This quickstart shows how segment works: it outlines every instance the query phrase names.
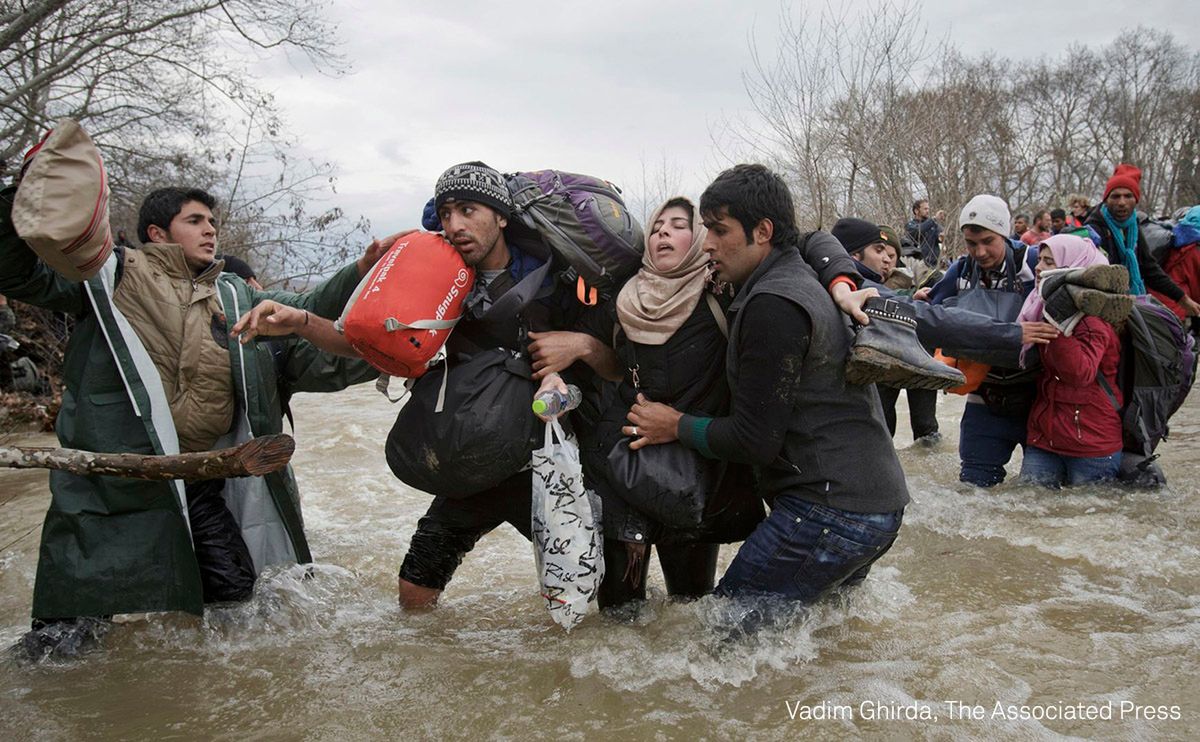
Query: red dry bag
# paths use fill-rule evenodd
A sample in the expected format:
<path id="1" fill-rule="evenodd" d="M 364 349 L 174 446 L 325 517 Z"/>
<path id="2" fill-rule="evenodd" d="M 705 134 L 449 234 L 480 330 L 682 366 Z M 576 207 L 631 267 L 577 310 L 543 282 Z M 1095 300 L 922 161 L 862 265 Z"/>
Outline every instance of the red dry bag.
<path id="1" fill-rule="evenodd" d="M 464 302 L 474 282 L 474 271 L 466 265 L 454 247 L 438 233 L 412 233 L 399 239 L 360 283 L 351 301 L 344 310 L 339 324 L 348 342 L 371 364 L 385 373 L 399 377 L 416 378 L 423 375 L 462 315 Z"/>

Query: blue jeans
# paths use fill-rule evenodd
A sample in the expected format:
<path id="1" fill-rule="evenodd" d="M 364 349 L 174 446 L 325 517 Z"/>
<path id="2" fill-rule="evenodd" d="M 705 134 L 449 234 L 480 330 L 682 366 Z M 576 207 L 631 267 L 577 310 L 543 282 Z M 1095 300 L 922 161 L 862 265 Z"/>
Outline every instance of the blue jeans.
<path id="1" fill-rule="evenodd" d="M 871 565 L 889 549 L 895 540 L 902 522 L 903 510 L 874 514 L 855 513 L 809 503 L 793 496 L 784 495 L 776 498 L 772 511 L 743 544 L 716 588 L 715 594 L 728 597 L 756 595 L 773 595 L 810 604 L 835 587 L 860 583 L 866 577 Z"/>
<path id="2" fill-rule="evenodd" d="M 961 462 L 960 481 L 983 487 L 990 487 L 1002 482 L 1006 475 L 1004 467 L 1010 460 L 1016 447 L 1025 444 L 1027 421 L 1024 417 L 1007 417 L 993 414 L 983 403 L 967 402 L 960 425 L 959 453 Z"/>
<path id="3" fill-rule="evenodd" d="M 1122 455 L 1120 451 L 1107 456 L 1085 458 L 1064 456 L 1029 445 L 1025 450 L 1024 458 L 1020 475 L 1023 480 L 1058 489 L 1064 484 L 1075 485 L 1115 480 L 1119 472 Z"/>

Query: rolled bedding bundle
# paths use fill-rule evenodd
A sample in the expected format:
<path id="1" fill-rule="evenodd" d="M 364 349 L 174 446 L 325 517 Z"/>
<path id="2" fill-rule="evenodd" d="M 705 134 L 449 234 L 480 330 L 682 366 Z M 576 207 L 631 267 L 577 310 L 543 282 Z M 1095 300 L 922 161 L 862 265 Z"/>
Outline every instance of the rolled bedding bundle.
<path id="1" fill-rule="evenodd" d="M 96 274 L 112 252 L 113 242 L 109 220 L 109 189 L 102 156 L 88 134 L 74 120 L 63 118 L 41 142 L 26 154 L 18 189 L 14 198 L 12 217 L 18 235 L 56 272 L 68 279 L 77 281 L 86 280 Z"/>

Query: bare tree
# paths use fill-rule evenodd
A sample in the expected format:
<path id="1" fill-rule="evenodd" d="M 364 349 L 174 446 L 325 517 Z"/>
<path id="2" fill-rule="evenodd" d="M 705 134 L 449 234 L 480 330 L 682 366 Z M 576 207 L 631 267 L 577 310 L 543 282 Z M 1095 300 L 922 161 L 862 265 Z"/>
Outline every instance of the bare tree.
<path id="1" fill-rule="evenodd" d="M 293 156 L 294 147 L 272 97 L 258 88 L 251 70 L 253 62 L 284 49 L 302 52 L 321 71 L 336 75 L 345 70 L 333 31 L 323 19 L 320 0 L 180 0 L 27 2 L 0 0 L 0 17 L 15 20 L 0 33 L 0 177 L 61 115 L 75 118 L 88 130 L 104 152 L 113 192 L 113 222 L 132 232 L 139 200 L 152 188 L 183 183 L 208 187 L 222 200 L 226 247 L 257 262 L 265 277 L 282 284 L 300 284 L 325 272 L 361 243 L 368 225 L 320 204 L 333 192 L 333 164 Z"/>
<path id="2" fill-rule="evenodd" d="M 358 251 L 368 226 L 322 204 L 335 185 L 333 164 L 297 156 L 273 97 L 261 90 L 254 75 L 255 64 L 282 53 L 298 53 L 319 72 L 339 75 L 347 69 L 334 28 L 324 20 L 322 0 L 0 0 L 0 180 L 15 174 L 23 153 L 63 116 L 77 119 L 92 136 L 103 153 L 112 191 L 110 206 L 114 227 L 133 233 L 139 201 L 154 187 L 185 184 L 210 189 L 222 204 L 223 243 L 230 251 L 253 259 L 267 282 L 300 287 Z M 61 362 L 62 334 L 50 331 L 60 320 L 26 309 L 21 342 L 51 376 Z"/>
<path id="3" fill-rule="evenodd" d="M 648 163 L 644 153 L 640 159 L 641 169 L 638 189 L 627 189 L 624 196 L 628 210 L 646 227 L 653 210 L 670 198 L 680 195 L 684 195 L 682 186 L 684 181 L 683 171 L 678 162 L 668 157 L 666 153 L 662 151 L 657 162 Z"/>
<path id="4" fill-rule="evenodd" d="M 138 0 L 68 0 L 64 2 L 28 2 L 5 0 L 0 6 L 0 17 L 17 19 L 0 34 L 0 160 L 10 164 L 57 118 L 68 115 L 84 124 L 98 139 L 144 144 L 151 133 L 162 139 L 189 134 L 196 140 L 207 134 L 214 96 L 234 101 L 253 95 L 252 79 L 244 59 L 277 47 L 297 49 L 308 55 L 319 69 L 337 72 L 345 66 L 335 52 L 336 41 L 315 0 Z M 239 49 L 244 55 L 218 53 L 221 47 Z"/>
<path id="5" fill-rule="evenodd" d="M 1143 169 L 1142 208 L 1150 212 L 1197 200 L 1200 170 L 1200 56 L 1185 49 L 1167 32 L 1137 27 L 1099 51 L 1075 45 L 1056 58 L 1020 63 L 1001 57 L 968 58 L 948 43 L 929 44 L 918 5 L 882 1 L 851 14 L 847 5 L 827 5 L 819 15 L 804 7 L 799 21 L 786 8 L 781 17 L 776 56 L 767 61 L 752 43 L 750 67 L 743 76 L 756 122 L 727 122 L 713 137 L 730 159 L 752 158 L 776 166 L 792 183 L 800 222 L 823 227 L 842 215 L 853 215 L 889 224 L 906 214 L 911 198 L 923 197 L 952 215 L 975 193 L 994 193 L 1018 209 L 1060 206 L 1069 192 L 1098 193 L 1117 162 L 1133 162 Z M 935 59 L 925 52 L 929 48 L 941 49 Z M 953 244 L 957 239 L 957 229 L 946 232 Z"/>
<path id="6" fill-rule="evenodd" d="M 911 170 L 904 166 L 910 127 L 917 122 L 892 115 L 901 95 L 914 86 L 914 77 L 931 56 L 928 34 L 920 22 L 920 5 L 882 1 L 865 10 L 827 3 L 819 14 L 801 6 L 797 16 L 785 11 L 780 20 L 778 51 L 773 59 L 764 59 L 752 44 L 750 69 L 742 77 L 760 126 L 746 127 L 741 122 L 725 124 L 726 140 L 747 157 L 772 162 L 794 185 L 800 222 L 812 227 L 827 226 L 842 215 L 852 214 L 886 220 L 897 214 L 890 208 L 895 199 L 906 200 L 913 187 Z"/>

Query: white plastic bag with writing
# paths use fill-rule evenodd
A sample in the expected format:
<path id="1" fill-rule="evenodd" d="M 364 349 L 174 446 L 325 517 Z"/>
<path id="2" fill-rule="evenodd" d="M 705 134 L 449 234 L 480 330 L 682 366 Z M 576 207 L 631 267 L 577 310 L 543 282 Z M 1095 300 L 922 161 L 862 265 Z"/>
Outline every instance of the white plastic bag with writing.
<path id="1" fill-rule="evenodd" d="M 596 599 L 604 571 L 600 499 L 594 492 L 585 488 L 578 447 L 573 437 L 565 435 L 559 422 L 547 423 L 544 446 L 533 453 L 532 530 L 535 560 L 542 594 L 555 621 L 568 630 L 580 622 L 586 614 L 589 603 Z"/>

